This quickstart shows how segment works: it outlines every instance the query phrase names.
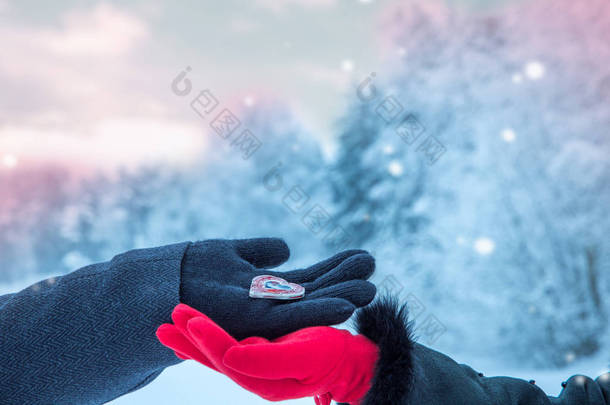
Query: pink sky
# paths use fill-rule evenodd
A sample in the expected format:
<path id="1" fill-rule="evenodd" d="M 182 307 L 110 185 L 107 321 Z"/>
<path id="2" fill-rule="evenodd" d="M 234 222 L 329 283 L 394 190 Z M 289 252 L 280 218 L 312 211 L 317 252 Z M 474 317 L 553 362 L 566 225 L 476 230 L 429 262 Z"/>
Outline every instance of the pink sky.
<path id="1" fill-rule="evenodd" d="M 266 92 L 284 99 L 298 108 L 304 119 L 311 121 L 323 140 L 343 104 L 341 98 L 354 72 L 345 68 L 345 62 L 356 59 L 352 48 L 358 48 L 366 35 L 372 28 L 362 23 L 363 32 L 355 37 L 340 29 L 324 44 L 317 36 L 320 30 L 306 21 L 299 27 L 286 26 L 286 20 L 297 17 L 293 12 L 305 13 L 303 19 L 320 20 L 341 12 L 335 0 L 318 0 L 311 2 L 292 0 L 278 7 L 275 1 L 258 0 L 247 10 L 233 7 L 228 11 L 221 6 L 216 10 L 183 10 L 178 14 L 159 3 L 141 6 L 100 2 L 89 6 L 52 10 L 41 19 L 27 19 L 20 14 L 19 3 L 3 2 L 0 8 L 0 48 L 4 51 L 0 63 L 0 83 L 3 89 L 0 99 L 0 168 L 13 169 L 29 162 L 51 161 L 97 167 L 127 166 L 157 160 L 178 163 L 200 158 L 205 145 L 205 134 L 200 122 L 193 118 L 187 104 L 177 99 L 169 90 L 170 81 L 185 65 L 193 65 L 193 76 L 201 86 L 212 88 L 224 102 L 242 101 L 251 105 Z M 356 4 L 361 15 L 375 11 L 371 5 Z M 277 49 L 252 49 L 266 41 L 271 41 Z M 277 26 L 269 30 L 262 19 L 271 21 Z M 189 14 L 200 14 L 200 19 L 187 21 Z M 361 21 L 361 17 L 353 17 L 350 24 Z M 278 38 L 278 32 L 287 34 L 285 38 Z M 211 25 L 220 23 L 221 31 Z"/>

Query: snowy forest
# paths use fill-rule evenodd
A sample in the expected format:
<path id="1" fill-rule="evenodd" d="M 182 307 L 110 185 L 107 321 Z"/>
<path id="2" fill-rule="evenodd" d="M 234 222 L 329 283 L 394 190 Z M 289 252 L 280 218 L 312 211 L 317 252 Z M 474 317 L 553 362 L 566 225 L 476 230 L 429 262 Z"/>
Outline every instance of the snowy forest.
<path id="1" fill-rule="evenodd" d="M 335 123 L 334 153 L 326 154 L 318 139 L 281 100 L 269 100 L 235 112 L 262 144 L 250 157 L 221 137 L 209 135 L 213 157 L 188 167 L 152 165 L 76 180 L 61 164 L 0 172 L 0 281 L 8 285 L 63 274 L 94 262 L 104 261 L 125 250 L 190 240 L 268 236 L 285 237 L 300 264 L 351 246 L 370 250 L 377 258 L 376 284 L 412 304 L 411 313 L 417 324 L 434 323 L 432 332 L 424 326 L 417 331 L 424 342 L 451 353 L 471 353 L 507 364 L 549 368 L 566 366 L 578 359 L 599 356 L 610 363 L 610 216 L 606 211 L 610 201 L 610 51 L 610 10 L 605 0 L 561 1 L 521 2 L 506 10 L 466 12 L 439 2 L 408 2 L 387 11 L 378 34 L 401 50 L 376 70 L 356 78 L 345 95 L 347 107 Z"/>

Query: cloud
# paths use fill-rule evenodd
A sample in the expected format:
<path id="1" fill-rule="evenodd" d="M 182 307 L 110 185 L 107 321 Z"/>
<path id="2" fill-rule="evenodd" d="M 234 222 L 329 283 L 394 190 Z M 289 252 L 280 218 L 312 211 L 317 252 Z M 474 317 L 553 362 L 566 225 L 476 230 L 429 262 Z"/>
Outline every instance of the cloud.
<path id="1" fill-rule="evenodd" d="M 169 83 L 175 72 L 168 72 L 162 61 L 163 54 L 152 40 L 147 22 L 127 10 L 108 4 L 102 3 L 87 9 L 71 9 L 60 16 L 58 26 L 44 25 L 31 26 L 19 21 L 0 25 L 0 48 L 4 52 L 0 62 L 0 138 L 0 153 L 12 153 L 23 163 L 42 161 L 64 162 L 73 166 L 108 167 L 115 165 L 129 165 L 158 160 L 178 163 L 189 160 L 202 148 L 203 136 L 200 131 L 192 127 L 193 121 L 182 122 L 179 118 L 170 116 L 171 104 L 175 102 L 169 91 Z"/>
<path id="2" fill-rule="evenodd" d="M 56 53 L 71 55 L 113 55 L 122 54 L 130 50 L 140 41 L 148 36 L 147 25 L 136 17 L 111 5 L 102 3 L 98 5 L 92 10 L 67 12 L 62 19 L 62 30 L 47 32 L 46 38 L 41 38 L 41 44 Z"/>
<path id="3" fill-rule="evenodd" d="M 56 28 L 27 26 L 19 23 L 3 24 L 0 28 L 0 48 L 4 54 L 0 61 L 0 81 L 3 91 L 0 95 L 0 123 L 22 119 L 31 120 L 36 114 L 45 113 L 49 110 L 63 110 L 73 115 L 77 113 L 98 114 L 92 111 L 85 112 L 86 104 L 95 105 L 103 104 L 108 108 L 125 103 L 113 99 L 112 90 L 125 83 L 137 83 L 136 75 L 145 73 L 131 55 L 137 46 L 143 44 L 148 35 L 148 29 L 145 22 L 118 8 L 105 4 L 100 4 L 89 10 L 70 11 L 60 16 L 61 25 Z"/>
<path id="4" fill-rule="evenodd" d="M 65 130 L 51 130 L 27 125 L 0 127 L 0 150 L 25 160 L 55 162 L 78 166 L 100 167 L 129 166 L 136 165 L 142 162 L 168 162 L 178 164 L 190 163 L 202 153 L 206 146 L 206 139 L 200 128 L 193 124 L 185 124 L 175 121 L 145 117 L 134 117 L 101 120 L 85 133 L 72 133 Z"/>
<path id="5" fill-rule="evenodd" d="M 0 27 L 1 41 L 3 48 L 7 47 L 14 52 L 16 48 L 23 48 L 25 52 L 35 52 L 39 55 L 76 56 L 114 56 L 124 54 L 130 51 L 140 42 L 148 37 L 149 31 L 146 23 L 127 12 L 109 4 L 101 3 L 92 9 L 86 10 L 75 10 L 69 11 L 60 16 L 61 25 L 57 28 L 42 28 L 13 24 L 6 24 Z"/>

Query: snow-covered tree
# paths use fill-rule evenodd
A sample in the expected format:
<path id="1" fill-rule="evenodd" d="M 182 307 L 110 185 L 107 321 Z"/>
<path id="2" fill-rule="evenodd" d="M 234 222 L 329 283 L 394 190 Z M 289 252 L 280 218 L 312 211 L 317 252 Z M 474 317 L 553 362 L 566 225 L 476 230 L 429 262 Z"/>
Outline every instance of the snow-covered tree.
<path id="1" fill-rule="evenodd" d="M 603 212 L 609 201 L 608 139 L 607 70 L 610 60 L 604 28 L 610 24 L 610 7 L 603 2 L 542 1 L 477 13 L 453 9 L 440 2 L 406 2 L 387 13 L 385 27 L 395 49 L 403 56 L 389 59 L 393 74 L 383 87 L 384 96 L 393 96 L 447 149 L 434 165 L 421 171 L 421 160 L 408 158 L 427 149 L 416 146 L 399 155 L 405 176 L 382 175 L 388 132 L 396 139 L 396 125 L 384 122 L 371 109 L 357 104 L 344 118 L 337 169 L 341 172 L 338 190 L 349 190 L 338 203 L 344 215 L 358 217 L 370 211 L 380 212 L 393 227 L 392 238 L 378 233 L 376 225 L 359 225 L 363 242 L 388 247 L 380 259 L 385 271 L 399 274 L 403 283 L 425 297 L 450 330 L 443 342 L 454 349 L 469 349 L 497 353 L 510 346 L 509 357 L 541 364 L 562 364 L 576 356 L 593 354 L 601 345 L 609 307 L 608 244 L 609 219 Z M 423 226 L 412 228 L 409 218 L 416 217 Z M 383 198 L 375 199 L 379 190 L 387 191 Z"/>

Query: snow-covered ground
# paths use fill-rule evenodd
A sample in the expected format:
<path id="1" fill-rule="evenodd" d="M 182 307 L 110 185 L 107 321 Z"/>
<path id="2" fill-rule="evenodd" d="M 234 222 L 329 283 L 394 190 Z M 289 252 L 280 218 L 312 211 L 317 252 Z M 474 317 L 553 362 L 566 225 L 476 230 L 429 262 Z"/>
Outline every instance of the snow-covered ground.
<path id="1" fill-rule="evenodd" d="M 166 369 L 159 377 L 148 386 L 138 391 L 111 402 L 114 405 L 132 405 L 136 404 L 159 405 L 173 404 L 188 405 L 215 404 L 232 405 L 241 405 L 245 404 L 260 405 L 271 403 L 246 391 L 235 384 L 225 376 L 208 369 L 193 361 L 187 361 L 177 366 Z M 275 402 L 279 404 L 293 404 L 310 405 L 314 403 L 313 399 L 307 398 L 293 401 Z"/>

